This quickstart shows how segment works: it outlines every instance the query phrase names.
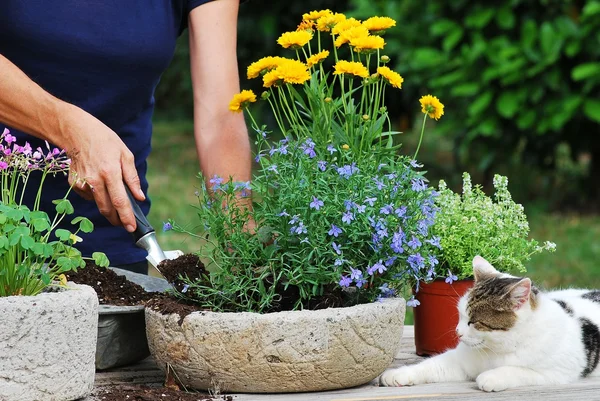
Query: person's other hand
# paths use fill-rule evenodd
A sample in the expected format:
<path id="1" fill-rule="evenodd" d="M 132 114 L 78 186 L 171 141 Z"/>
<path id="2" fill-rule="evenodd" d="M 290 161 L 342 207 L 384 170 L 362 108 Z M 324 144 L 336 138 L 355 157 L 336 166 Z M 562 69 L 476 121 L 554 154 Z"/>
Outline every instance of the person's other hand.
<path id="1" fill-rule="evenodd" d="M 136 222 L 131 205 L 125 190 L 124 183 L 128 186 L 135 198 L 141 201 L 145 199 L 135 165 L 133 155 L 116 133 L 96 118 L 82 109 L 69 105 L 63 116 L 64 123 L 61 127 L 66 150 L 71 162 L 69 181 L 75 191 L 86 199 L 95 201 L 101 214 L 105 216 L 113 225 L 123 225 L 130 233 L 135 230 Z"/>

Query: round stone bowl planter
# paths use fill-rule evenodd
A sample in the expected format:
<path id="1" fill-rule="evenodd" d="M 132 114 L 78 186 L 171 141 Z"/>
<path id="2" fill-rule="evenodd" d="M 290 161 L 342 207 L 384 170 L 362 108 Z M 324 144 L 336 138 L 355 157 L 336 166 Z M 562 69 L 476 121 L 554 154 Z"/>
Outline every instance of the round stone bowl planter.
<path id="1" fill-rule="evenodd" d="M 98 300 L 95 292 L 91 287 L 69 283 L 69 289 L 43 293 L 36 296 L 14 296 L 0 298 L 0 401 L 66 401 L 75 400 L 89 395 L 93 388 L 95 372 L 95 358 L 98 315 Z"/>
<path id="2" fill-rule="evenodd" d="M 313 311 L 294 311 L 265 314 L 245 313 L 194 312 L 181 320 L 177 314 L 163 315 L 149 308 L 146 309 L 146 327 L 150 350 L 161 369 L 171 368 L 184 386 L 205 390 L 217 387 L 226 392 L 275 393 L 318 391 L 347 388 L 367 383 L 383 372 L 391 363 L 400 346 L 405 313 L 405 302 L 401 297 L 373 303 L 344 308 L 335 308 Z"/>

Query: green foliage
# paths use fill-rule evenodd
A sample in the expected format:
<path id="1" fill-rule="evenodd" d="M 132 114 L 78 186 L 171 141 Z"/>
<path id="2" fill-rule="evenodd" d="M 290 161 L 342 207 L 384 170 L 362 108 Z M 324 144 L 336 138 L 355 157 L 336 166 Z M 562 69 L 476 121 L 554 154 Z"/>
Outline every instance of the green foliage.
<path id="1" fill-rule="evenodd" d="M 600 138 L 597 134 L 600 120 L 600 5 L 599 0 L 537 1 L 513 0 L 500 4 L 473 0 L 416 2 L 412 1 L 352 0 L 356 16 L 363 17 L 377 13 L 395 16 L 401 29 L 391 31 L 387 37 L 386 52 L 397 61 L 397 70 L 409 78 L 405 89 L 409 95 L 422 86 L 442 99 L 447 106 L 447 116 L 439 132 L 456 138 L 458 161 L 487 172 L 500 163 L 515 161 L 548 169 L 555 169 L 555 147 L 562 142 L 568 143 L 576 156 L 581 152 L 592 152 L 593 163 L 590 181 L 600 165 Z M 579 190 L 592 192 L 596 186 L 589 185 Z"/>
<path id="2" fill-rule="evenodd" d="M 544 250 L 554 251 L 556 245 L 547 241 L 541 246 L 533 239 L 528 239 L 529 231 L 529 224 L 522 205 L 514 203 L 508 188 L 508 179 L 496 174 L 493 184 L 495 189 L 494 197 L 488 197 L 479 186 L 473 187 L 469 173 L 463 173 L 463 194 L 455 193 L 447 187 L 444 181 L 439 182 L 439 195 L 436 200 L 436 205 L 439 209 L 432 230 L 433 234 L 440 238 L 441 249 L 436 252 L 439 264 L 436 268 L 436 276 L 455 275 L 460 279 L 472 277 L 472 261 L 474 256 L 481 255 L 500 271 L 527 271 L 524 264 L 531 256 Z"/>
<path id="3" fill-rule="evenodd" d="M 60 199 L 54 200 L 56 215 L 52 220 L 47 213 L 39 209 L 43 183 L 48 174 L 68 173 L 69 162 L 63 152 L 48 149 L 48 155 L 42 154 L 40 150 L 33 155 L 29 146 L 10 145 L 16 140 L 6 131 L 0 138 L 0 147 L 10 147 L 11 151 L 8 155 L 4 154 L 0 166 L 0 190 L 2 191 L 0 201 L 0 297 L 16 295 L 37 295 L 49 285 L 58 281 L 62 273 L 84 267 L 85 263 L 80 252 L 72 245 L 81 240 L 77 235 L 78 231 L 89 232 L 93 231 L 93 224 L 86 217 L 75 217 L 71 224 L 80 226 L 72 232 L 66 229 L 57 228 L 66 215 L 74 213 L 73 205 L 66 199 L 71 189 Z M 33 172 L 40 173 L 42 183 L 38 189 L 35 203 L 32 208 L 22 204 L 23 195 L 30 176 Z M 108 266 L 108 261 L 103 253 L 93 257 L 101 265 Z"/>

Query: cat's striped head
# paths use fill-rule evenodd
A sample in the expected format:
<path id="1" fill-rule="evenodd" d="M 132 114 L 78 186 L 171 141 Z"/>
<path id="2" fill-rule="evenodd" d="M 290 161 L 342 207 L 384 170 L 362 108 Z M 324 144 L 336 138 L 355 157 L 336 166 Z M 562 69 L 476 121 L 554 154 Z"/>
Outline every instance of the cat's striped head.
<path id="1" fill-rule="evenodd" d="M 535 309 L 537 290 L 533 287 L 530 279 L 515 277 L 498 271 L 482 257 L 476 256 L 473 261 L 474 286 L 459 302 L 459 323 L 456 329 L 459 339 L 467 345 L 474 347 L 484 347 L 493 348 L 504 343 L 512 337 L 511 331 Z"/>

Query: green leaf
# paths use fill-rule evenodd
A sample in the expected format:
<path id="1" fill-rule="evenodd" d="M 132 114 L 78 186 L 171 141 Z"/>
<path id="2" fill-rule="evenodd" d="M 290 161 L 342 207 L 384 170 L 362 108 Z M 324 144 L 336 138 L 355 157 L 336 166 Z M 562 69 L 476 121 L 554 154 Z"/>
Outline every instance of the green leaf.
<path id="1" fill-rule="evenodd" d="M 55 232 L 56 237 L 60 239 L 61 241 L 65 242 L 70 241 L 71 232 L 65 229 L 57 229 Z"/>
<path id="2" fill-rule="evenodd" d="M 19 243 L 20 239 L 21 239 L 21 235 L 17 233 L 13 232 L 8 238 L 9 244 L 9 246 L 14 246 Z"/>
<path id="3" fill-rule="evenodd" d="M 32 248 L 35 244 L 35 243 L 34 239 L 29 236 L 22 236 L 21 239 L 21 244 L 22 248 L 28 250 Z"/>
<path id="4" fill-rule="evenodd" d="M 478 93 L 480 89 L 480 85 L 476 82 L 469 82 L 461 84 L 454 86 L 451 90 L 451 94 L 454 96 L 461 97 L 463 96 L 468 97 L 473 96 Z"/>
<path id="5" fill-rule="evenodd" d="M 468 108 L 468 113 L 472 116 L 481 114 L 490 104 L 493 97 L 493 93 L 490 89 L 482 94 L 476 99 L 474 100 Z"/>
<path id="6" fill-rule="evenodd" d="M 108 258 L 104 253 L 100 252 L 94 252 L 92 255 L 93 261 L 94 259 L 95 264 L 101 267 L 108 267 L 110 263 Z"/>
<path id="7" fill-rule="evenodd" d="M 53 202 L 56 206 L 55 208 L 58 214 L 70 214 L 74 213 L 74 209 L 71 203 L 68 199 L 60 199 L 58 200 L 54 200 Z"/>
<path id="8" fill-rule="evenodd" d="M 563 38 L 558 35 L 553 26 L 550 22 L 547 21 L 541 24 L 540 31 L 540 42 L 541 48 L 543 52 L 546 56 L 546 60 L 553 60 L 557 57 L 560 50 L 563 42 Z"/>
<path id="9" fill-rule="evenodd" d="M 57 266 L 59 267 L 61 272 L 69 271 L 73 269 L 73 266 L 77 267 L 76 266 L 70 258 L 64 256 L 60 256 L 56 261 Z"/>
<path id="10" fill-rule="evenodd" d="M 587 18 L 592 17 L 598 15 L 600 18 L 600 2 L 596 1 L 588 1 L 586 5 L 584 6 L 581 14 L 582 18 Z"/>
<path id="11" fill-rule="evenodd" d="M 524 48 L 531 49 L 536 41 L 538 36 L 538 32 L 537 25 L 535 21 L 531 19 L 527 19 L 522 23 L 521 28 L 521 42 Z"/>
<path id="12" fill-rule="evenodd" d="M 50 223 L 46 219 L 42 218 L 36 218 L 31 220 L 31 224 L 33 225 L 35 231 L 37 232 L 41 232 L 46 230 L 50 227 Z"/>
<path id="13" fill-rule="evenodd" d="M 571 72 L 571 76 L 574 81 L 579 81 L 584 80 L 591 77 L 598 77 L 600 74 L 600 62 L 593 62 L 581 64 L 573 68 Z"/>
<path id="14" fill-rule="evenodd" d="M 515 17 L 513 11 L 510 7 L 504 7 L 499 10 L 496 15 L 496 22 L 500 28 L 508 30 L 513 28 L 515 24 Z"/>
<path id="15" fill-rule="evenodd" d="M 5 249 L 7 249 L 9 245 L 9 241 L 6 235 L 0 235 L 0 248 Z"/>
<path id="16" fill-rule="evenodd" d="M 455 22 L 447 19 L 439 19 L 433 23 L 430 27 L 430 31 L 431 35 L 436 36 L 441 36 L 454 29 L 459 25 Z"/>
<path id="17" fill-rule="evenodd" d="M 3 213 L 1 214 L 0 215 L 0 225 L 5 224 L 7 220 L 7 216 Z"/>
<path id="18" fill-rule="evenodd" d="M 529 109 L 525 111 L 518 117 L 517 122 L 517 126 L 521 129 L 523 130 L 531 128 L 535 122 L 536 118 L 536 114 L 534 110 L 530 109 Z"/>
<path id="19" fill-rule="evenodd" d="M 490 22 L 493 17 L 495 13 L 495 9 L 492 7 L 488 8 L 481 8 L 473 10 L 466 16 L 464 22 L 467 27 L 477 28 L 480 29 L 486 26 Z"/>
<path id="20" fill-rule="evenodd" d="M 22 211 L 19 209 L 13 209 L 6 211 L 5 214 L 8 218 L 14 221 L 20 221 L 23 217 L 23 211 Z"/>
<path id="21" fill-rule="evenodd" d="M 584 101 L 583 106 L 583 110 L 585 115 L 592 120 L 593 120 L 600 123 L 600 100 L 593 99 L 589 99 L 589 98 Z"/>
<path id="22" fill-rule="evenodd" d="M 518 93 L 514 91 L 503 91 L 499 97 L 496 103 L 496 109 L 501 116 L 505 118 L 511 118 L 515 115 L 518 110 L 520 105 Z"/>
<path id="23" fill-rule="evenodd" d="M 88 219 L 84 217 L 80 216 L 75 218 L 71 221 L 71 224 L 75 224 L 79 223 L 79 227 L 83 233 L 90 233 L 94 230 L 94 226 L 92 222 Z"/>

